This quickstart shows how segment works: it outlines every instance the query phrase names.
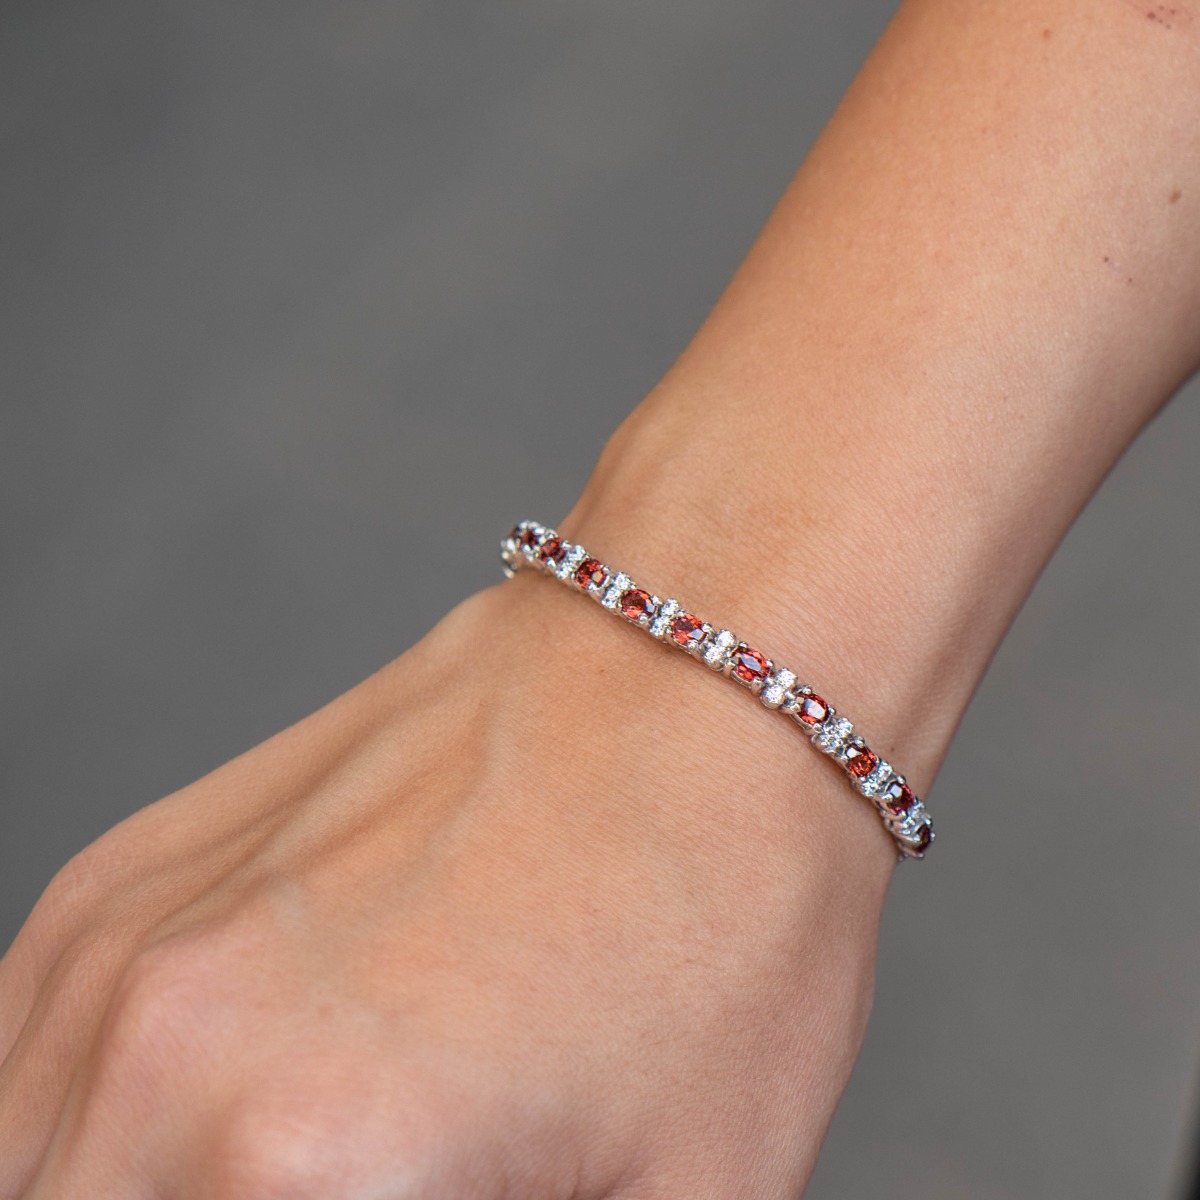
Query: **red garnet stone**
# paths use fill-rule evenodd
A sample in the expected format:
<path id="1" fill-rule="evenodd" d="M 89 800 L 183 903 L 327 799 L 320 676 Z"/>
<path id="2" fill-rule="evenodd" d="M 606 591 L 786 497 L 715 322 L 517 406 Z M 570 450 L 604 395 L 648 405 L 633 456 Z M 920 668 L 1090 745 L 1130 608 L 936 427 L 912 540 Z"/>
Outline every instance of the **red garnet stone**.
<path id="1" fill-rule="evenodd" d="M 607 576 L 602 563 L 593 557 L 588 557 L 578 566 L 574 574 L 575 582 L 581 587 L 593 586 L 598 587 L 604 583 Z"/>
<path id="2" fill-rule="evenodd" d="M 751 683 L 765 679 L 769 671 L 769 665 L 767 659 L 759 652 L 741 643 L 734 652 L 732 674 L 744 682 Z"/>
<path id="3" fill-rule="evenodd" d="M 628 620 L 637 621 L 642 615 L 650 615 L 653 610 L 652 598 L 646 591 L 634 588 L 626 590 L 620 597 L 619 604 L 622 613 Z"/>
<path id="4" fill-rule="evenodd" d="M 539 557 L 545 562 L 561 562 L 566 554 L 566 548 L 561 537 L 553 536 L 543 543 L 539 551 Z"/>
<path id="5" fill-rule="evenodd" d="M 915 842 L 915 848 L 917 852 L 922 853 L 928 848 L 932 839 L 929 825 L 922 825 L 917 832 Z"/>
<path id="6" fill-rule="evenodd" d="M 811 727 L 819 725 L 828 717 L 828 706 L 822 697 L 814 693 L 803 697 L 798 707 L 797 716 L 802 723 Z"/>
<path id="7" fill-rule="evenodd" d="M 703 640 L 705 635 L 702 621 L 694 615 L 686 612 L 675 617 L 671 626 L 670 635 L 674 642 L 685 649 L 690 649 Z"/>
<path id="8" fill-rule="evenodd" d="M 523 531 L 519 538 L 520 544 L 527 547 L 531 547 L 536 543 L 537 537 L 536 530 L 531 526 L 527 526 Z"/>
<path id="9" fill-rule="evenodd" d="M 846 768 L 855 779 L 863 779 L 867 777 L 878 763 L 878 756 L 866 746 L 859 746 L 851 744 L 845 751 Z"/>
<path id="10" fill-rule="evenodd" d="M 914 804 L 917 798 L 907 783 L 895 781 L 884 792 L 883 799 L 889 812 L 897 816 L 905 814 Z"/>

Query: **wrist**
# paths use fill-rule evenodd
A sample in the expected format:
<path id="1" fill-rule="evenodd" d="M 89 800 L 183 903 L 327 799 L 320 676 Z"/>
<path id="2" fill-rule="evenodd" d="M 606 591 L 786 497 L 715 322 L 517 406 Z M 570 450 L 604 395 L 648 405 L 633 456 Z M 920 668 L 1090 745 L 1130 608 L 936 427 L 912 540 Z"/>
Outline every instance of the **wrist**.
<path id="1" fill-rule="evenodd" d="M 564 534 L 620 566 L 660 595 L 671 594 L 715 623 L 729 627 L 790 667 L 836 706 L 850 713 L 873 747 L 902 766 L 919 793 L 928 788 L 977 678 L 1010 616 L 999 604 L 981 612 L 988 590 L 979 561 L 939 559 L 941 533 L 919 495 L 900 506 L 890 494 L 896 480 L 877 490 L 869 486 L 871 470 L 809 444 L 787 451 L 782 437 L 760 439 L 747 405 L 746 418 L 701 422 L 681 392 L 661 391 L 637 409 L 613 436 L 575 507 L 558 525 Z"/>
<path id="2" fill-rule="evenodd" d="M 546 746 L 545 766 L 561 784 L 567 781 L 550 762 L 562 761 L 605 836 L 628 842 L 635 857 L 658 854 L 705 862 L 704 875 L 742 880 L 740 886 L 765 889 L 758 902 L 762 912 L 786 916 L 817 895 L 865 918 L 846 937 L 871 936 L 896 859 L 896 847 L 872 805 L 850 787 L 843 771 L 817 750 L 787 721 L 696 664 L 607 613 L 585 597 L 532 570 L 520 570 L 514 578 L 482 591 L 461 607 L 474 616 L 461 622 L 454 644 L 474 656 L 485 639 L 497 647 L 488 659 L 503 665 L 497 695 L 506 695 L 504 725 L 527 727 L 533 714 L 545 714 L 534 737 L 518 736 L 513 753 L 539 762 L 537 746 Z"/>

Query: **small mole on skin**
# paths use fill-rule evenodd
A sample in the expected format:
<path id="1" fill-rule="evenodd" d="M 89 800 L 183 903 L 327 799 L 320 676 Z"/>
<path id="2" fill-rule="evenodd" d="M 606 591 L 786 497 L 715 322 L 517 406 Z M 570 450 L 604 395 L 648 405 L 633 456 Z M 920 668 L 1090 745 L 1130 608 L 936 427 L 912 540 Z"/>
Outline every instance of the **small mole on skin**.
<path id="1" fill-rule="evenodd" d="M 1174 204 L 1178 202 L 1181 197 L 1182 193 L 1180 189 L 1176 188 L 1171 193 L 1169 197 L 1169 204 Z"/>
<path id="2" fill-rule="evenodd" d="M 1041 36 L 1042 38 L 1047 40 L 1051 38 L 1052 34 L 1052 28 L 1043 28 Z"/>

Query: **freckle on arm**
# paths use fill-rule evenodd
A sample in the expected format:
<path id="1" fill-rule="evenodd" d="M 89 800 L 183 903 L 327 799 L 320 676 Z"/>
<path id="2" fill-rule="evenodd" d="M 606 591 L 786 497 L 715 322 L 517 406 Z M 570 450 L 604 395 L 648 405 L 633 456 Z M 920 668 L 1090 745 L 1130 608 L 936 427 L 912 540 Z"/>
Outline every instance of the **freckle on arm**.
<path id="1" fill-rule="evenodd" d="M 1149 3 L 1145 0 L 1124 0 L 1127 6 L 1136 11 L 1148 23 L 1163 29 L 1170 30 L 1186 28 L 1192 23 L 1193 14 L 1190 8 L 1179 4 L 1175 5 Z"/>

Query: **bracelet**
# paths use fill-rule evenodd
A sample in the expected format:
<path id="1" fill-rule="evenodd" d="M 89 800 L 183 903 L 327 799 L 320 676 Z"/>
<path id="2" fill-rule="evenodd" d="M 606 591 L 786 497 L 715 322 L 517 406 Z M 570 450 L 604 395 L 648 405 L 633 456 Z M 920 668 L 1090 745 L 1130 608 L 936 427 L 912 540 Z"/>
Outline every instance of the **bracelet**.
<path id="1" fill-rule="evenodd" d="M 595 600 L 665 644 L 681 649 L 711 668 L 747 687 L 767 707 L 788 716 L 816 747 L 843 767 L 854 789 L 873 803 L 900 852 L 900 859 L 922 857 L 934 839 L 931 817 L 902 775 L 870 749 L 851 723 L 791 671 L 776 664 L 728 630 L 713 628 L 674 599 L 663 600 L 636 585 L 626 573 L 613 570 L 579 545 L 568 542 L 553 529 L 524 519 L 501 541 L 500 554 L 506 576 L 512 577 L 522 564 L 535 567 Z"/>

